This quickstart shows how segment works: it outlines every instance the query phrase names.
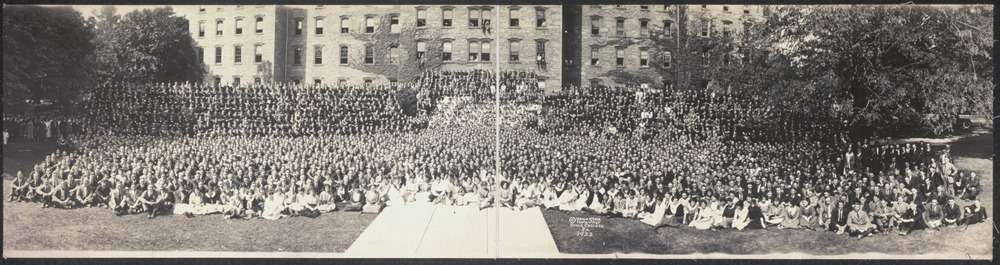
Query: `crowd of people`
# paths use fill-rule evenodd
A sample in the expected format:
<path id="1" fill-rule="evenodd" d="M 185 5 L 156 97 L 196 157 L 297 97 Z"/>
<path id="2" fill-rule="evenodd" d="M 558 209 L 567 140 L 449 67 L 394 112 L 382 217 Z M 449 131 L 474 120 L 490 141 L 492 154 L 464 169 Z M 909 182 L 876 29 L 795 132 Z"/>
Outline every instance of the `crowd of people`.
<path id="1" fill-rule="evenodd" d="M 494 71 L 482 70 L 468 70 L 464 71 L 426 71 L 413 83 L 423 98 L 427 98 L 429 103 L 448 97 L 460 97 L 465 96 L 470 97 L 478 103 L 487 103 L 496 99 L 496 88 L 498 75 Z M 539 76 L 532 72 L 518 71 L 501 71 L 499 74 L 501 91 L 499 91 L 501 101 L 508 102 L 528 102 L 540 100 L 544 96 L 543 88 L 539 86 Z"/>
<path id="2" fill-rule="evenodd" d="M 837 136 L 830 132 L 842 131 L 837 121 L 821 113 L 805 115 L 775 109 L 759 98 L 735 93 L 685 90 L 665 91 L 643 88 L 639 86 L 604 86 L 587 88 L 569 88 L 565 94 L 548 98 L 543 102 L 546 107 L 546 114 L 541 117 L 543 125 L 539 127 L 543 132 L 578 134 L 603 133 L 626 133 L 637 132 L 644 136 L 659 133 L 686 134 L 693 137 L 704 138 L 714 135 L 722 135 L 731 139 L 755 141 L 781 141 L 787 139 L 823 141 Z"/>
<path id="3" fill-rule="evenodd" d="M 90 206 L 108 207 L 117 215 L 143 213 L 151 217 L 163 214 L 201 215 L 219 213 L 228 218 L 260 218 L 275 219 L 291 215 L 316 216 L 321 213 L 335 210 L 377 212 L 384 206 L 394 204 L 444 202 L 460 205 L 489 206 L 493 179 L 491 171 L 493 136 L 488 129 L 448 128 L 419 133 L 403 132 L 294 137 L 261 136 L 177 137 L 149 136 L 93 136 L 80 140 L 77 151 L 52 153 L 28 174 L 18 172 L 13 182 L 11 200 L 39 202 L 44 207 L 72 208 Z"/>
<path id="4" fill-rule="evenodd" d="M 181 84 L 165 84 L 136 86 L 120 84 L 97 87 L 93 101 L 87 105 L 92 124 L 108 131 L 130 135 L 242 135 L 255 136 L 270 135 L 293 136 L 311 136 L 327 134 L 348 134 L 405 131 L 414 129 L 415 125 L 403 114 L 397 97 L 398 87 L 377 85 L 366 86 L 340 85 L 324 85 L 309 87 L 286 85 L 261 84 L 240 87 Z"/>
<path id="5" fill-rule="evenodd" d="M 955 169 L 948 149 L 924 144 L 897 144 L 847 138 L 832 122 L 801 120 L 794 115 L 773 110 L 753 98 L 710 92 L 654 91 L 637 88 L 572 89 L 573 94 L 544 99 L 531 73 L 503 72 L 501 88 L 512 95 L 501 107 L 503 125 L 496 137 L 496 104 L 483 104 L 493 93 L 490 72 L 476 70 L 464 72 L 429 72 L 412 84 L 422 104 L 434 104 L 428 128 L 417 129 L 402 113 L 396 87 L 313 87 L 253 86 L 240 88 L 178 85 L 146 87 L 112 86 L 101 88 L 90 111 L 94 124 L 119 133 L 107 135 L 82 135 L 74 138 L 75 148 L 54 153 L 26 174 L 17 172 L 9 200 L 38 202 L 44 207 L 106 207 L 116 214 L 146 213 L 150 218 L 169 213 L 191 216 L 218 213 L 227 218 L 281 218 L 287 216 L 316 216 L 329 211 L 358 211 L 376 213 L 386 206 L 413 204 L 467 205 L 474 207 L 546 208 L 633 219 L 654 226 L 689 226 L 698 229 L 762 229 L 766 228 L 826 230 L 862 237 L 877 233 L 899 233 L 986 221 L 986 210 L 977 199 L 982 187 L 978 174 Z M 611 137 L 586 131 L 608 131 L 621 135 L 650 134 L 646 137 Z M 542 103 L 542 114 L 534 115 L 531 103 Z M 532 115 L 539 117 L 537 127 L 530 123 Z"/>
<path id="6" fill-rule="evenodd" d="M 812 142 L 752 142 L 696 139 L 687 135 L 658 135 L 651 139 L 594 137 L 585 135 L 551 135 L 525 129 L 512 129 L 501 135 L 504 171 L 500 174 L 512 179 L 513 195 L 511 205 L 536 204 L 551 208 L 638 219 L 653 226 L 694 226 L 700 229 L 795 228 L 826 230 L 863 236 L 876 232 L 897 232 L 903 234 L 918 228 L 938 229 L 942 225 L 954 225 L 981 222 L 986 218 L 986 210 L 978 203 L 977 196 L 982 187 L 975 172 L 958 172 L 952 165 L 947 151 L 936 150 L 925 144 L 886 144 L 864 143 L 858 145 Z"/>
<path id="7" fill-rule="evenodd" d="M 78 118 L 56 117 L 36 118 L 23 115 L 7 115 L 5 114 L 3 118 L 3 145 L 13 142 L 29 142 L 58 141 L 72 135 L 76 135 L 82 133 L 84 128 L 82 119 Z"/>

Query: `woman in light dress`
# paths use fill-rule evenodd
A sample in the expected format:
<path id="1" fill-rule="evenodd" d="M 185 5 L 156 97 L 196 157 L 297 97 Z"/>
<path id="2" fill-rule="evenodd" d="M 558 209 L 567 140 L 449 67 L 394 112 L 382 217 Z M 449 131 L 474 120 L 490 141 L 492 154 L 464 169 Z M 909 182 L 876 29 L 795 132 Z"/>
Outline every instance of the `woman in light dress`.
<path id="1" fill-rule="evenodd" d="M 286 208 L 285 203 L 285 198 L 284 193 L 276 189 L 272 191 L 271 195 L 265 200 L 263 213 L 261 215 L 262 218 L 269 220 L 276 220 L 286 216 L 281 212 L 284 212 Z"/>
<path id="2" fill-rule="evenodd" d="M 577 186 L 576 190 L 579 195 L 576 198 L 571 205 L 571 211 L 580 211 L 588 206 L 588 200 L 590 196 L 590 191 L 583 187 Z"/>
<path id="3" fill-rule="evenodd" d="M 783 204 L 783 221 L 778 226 L 779 229 L 800 229 L 801 214 L 801 210 L 797 203 L 785 202 Z"/>
<path id="4" fill-rule="evenodd" d="M 576 187 L 566 187 L 562 193 L 559 197 L 559 209 L 565 211 L 573 211 L 574 203 L 579 197 L 575 188 Z"/>
<path id="5" fill-rule="evenodd" d="M 654 227 L 661 226 L 666 215 L 666 211 L 668 210 L 670 203 L 669 199 L 670 195 L 669 194 L 660 197 L 655 207 L 653 214 L 649 215 L 640 221 Z"/>
<path id="6" fill-rule="evenodd" d="M 383 185 L 383 189 L 382 194 L 385 194 L 386 198 L 386 207 L 388 207 L 400 205 L 404 205 L 405 203 L 403 199 L 401 188 L 401 179 L 396 179 L 392 180 L 385 180 L 386 184 Z"/>
<path id="7" fill-rule="evenodd" d="M 721 224 L 721 210 L 716 202 L 713 202 L 710 204 L 703 202 L 698 202 L 694 208 L 697 209 L 696 217 L 692 221 L 689 225 L 690 226 L 700 230 L 705 230 L 713 228 L 717 224 Z"/>
<path id="8" fill-rule="evenodd" d="M 544 186 L 541 197 L 542 203 L 544 207 L 550 209 L 555 208 L 559 206 L 559 198 L 554 189 L 550 184 Z"/>
<path id="9" fill-rule="evenodd" d="M 736 211 L 733 219 L 732 226 L 738 230 L 743 230 L 749 225 L 751 221 L 749 217 L 749 202 L 745 201 L 742 201 Z"/>

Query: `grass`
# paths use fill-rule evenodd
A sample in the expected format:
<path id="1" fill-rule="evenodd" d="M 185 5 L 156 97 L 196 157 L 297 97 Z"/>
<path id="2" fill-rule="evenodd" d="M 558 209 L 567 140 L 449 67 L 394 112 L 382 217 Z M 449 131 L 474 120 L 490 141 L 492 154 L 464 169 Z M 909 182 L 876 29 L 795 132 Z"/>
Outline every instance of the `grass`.
<path id="1" fill-rule="evenodd" d="M 326 213 L 315 219 L 300 217 L 271 221 L 259 219 L 249 220 L 225 220 L 219 215 L 198 216 L 193 218 L 181 216 L 163 216 L 147 220 L 144 215 L 114 216 L 109 210 L 100 208 L 65 209 L 40 208 L 40 204 L 5 202 L 10 190 L 10 178 L 4 178 L 3 241 L 5 250 L 115 250 L 138 251 L 276 251 L 299 252 L 344 252 L 377 215 L 341 212 Z M 52 143 L 12 144 L 4 148 L 3 166 L 4 174 L 9 176 L 21 169 L 26 173 L 47 154 L 56 149 Z"/>
<path id="2" fill-rule="evenodd" d="M 585 214 L 546 210 L 544 216 L 560 251 L 564 253 L 591 254 L 624 253 L 675 254 L 715 253 L 738 254 L 802 253 L 818 255 L 834 255 L 867 252 L 894 254 L 959 253 L 974 255 L 990 255 L 992 251 L 992 220 L 967 227 L 934 232 L 916 231 L 906 236 L 899 236 L 894 234 L 878 235 L 860 240 L 830 233 L 798 230 L 708 231 L 685 228 L 662 228 L 655 230 L 637 220 L 600 217 L 602 228 L 590 228 L 591 236 L 578 236 L 579 228 L 570 226 L 570 217 L 593 217 Z M 980 197 L 985 208 L 989 209 L 992 218 L 993 200 L 992 133 L 962 139 L 952 143 L 952 152 L 957 167 L 963 170 L 972 170 L 982 177 L 983 192 Z"/>

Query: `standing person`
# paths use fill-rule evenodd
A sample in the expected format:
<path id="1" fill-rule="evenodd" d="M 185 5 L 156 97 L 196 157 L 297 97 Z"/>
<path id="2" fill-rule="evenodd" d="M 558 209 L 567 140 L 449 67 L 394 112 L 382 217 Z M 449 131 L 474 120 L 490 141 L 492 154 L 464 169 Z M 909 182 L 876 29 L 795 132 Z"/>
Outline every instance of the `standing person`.
<path id="1" fill-rule="evenodd" d="M 3 145 L 5 146 L 8 144 L 10 136 L 10 132 L 5 128 L 4 127 L 3 134 Z"/>

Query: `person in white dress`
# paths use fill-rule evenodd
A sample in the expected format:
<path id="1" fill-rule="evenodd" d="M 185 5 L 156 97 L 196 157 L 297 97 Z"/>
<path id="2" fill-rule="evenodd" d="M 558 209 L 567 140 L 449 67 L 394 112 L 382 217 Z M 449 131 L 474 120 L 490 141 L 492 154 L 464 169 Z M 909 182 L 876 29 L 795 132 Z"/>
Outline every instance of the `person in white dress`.
<path id="1" fill-rule="evenodd" d="M 749 225 L 751 221 L 749 217 L 749 204 L 747 201 L 743 201 L 736 210 L 732 224 L 732 226 L 738 230 L 743 230 Z"/>

